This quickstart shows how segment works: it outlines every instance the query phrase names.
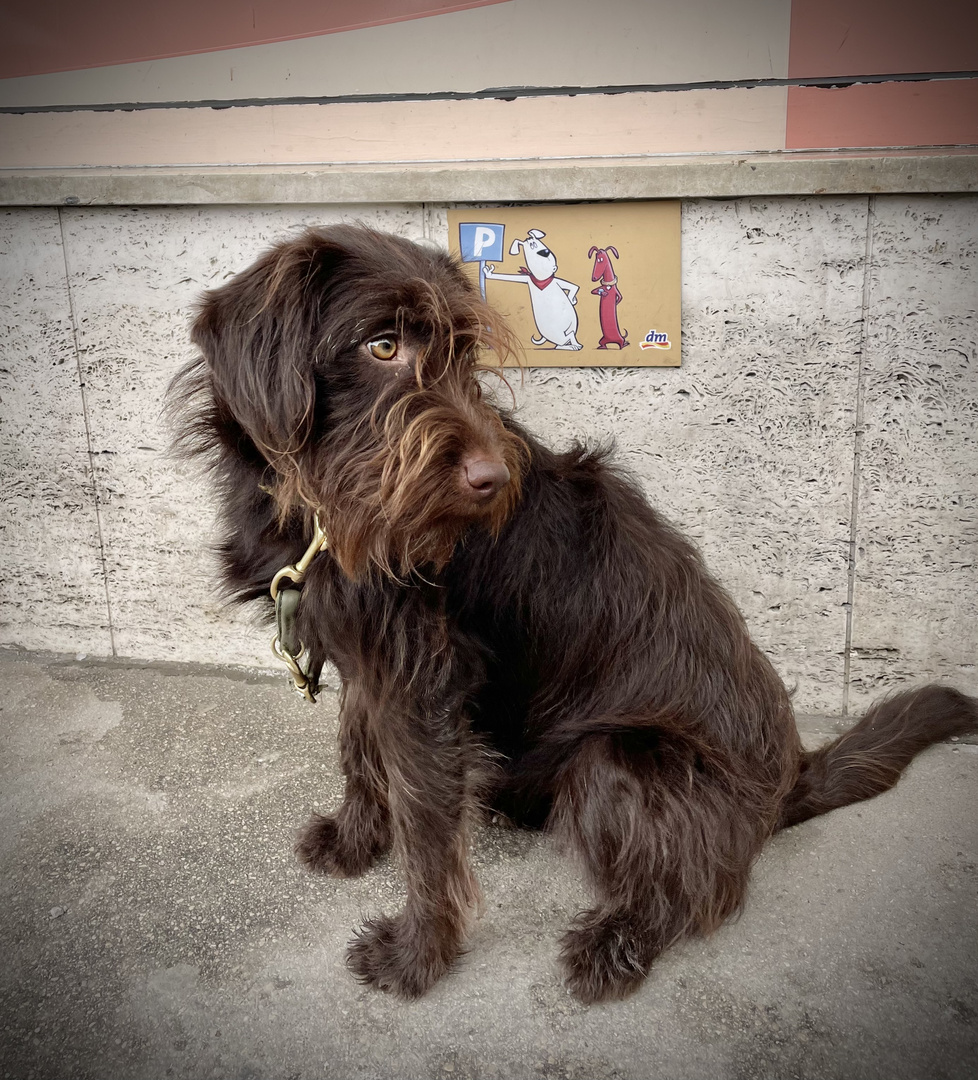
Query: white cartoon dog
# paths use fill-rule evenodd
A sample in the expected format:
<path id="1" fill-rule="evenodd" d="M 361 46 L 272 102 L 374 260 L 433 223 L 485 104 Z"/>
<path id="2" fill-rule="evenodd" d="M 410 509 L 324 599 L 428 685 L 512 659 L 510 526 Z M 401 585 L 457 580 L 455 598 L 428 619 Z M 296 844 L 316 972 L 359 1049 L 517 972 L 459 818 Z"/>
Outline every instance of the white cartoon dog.
<path id="1" fill-rule="evenodd" d="M 525 240 L 514 240 L 510 248 L 510 255 L 516 255 L 521 247 L 528 266 L 520 268 L 520 274 L 496 274 L 493 263 L 485 263 L 485 279 L 523 283 L 529 287 L 532 314 L 540 337 L 530 337 L 533 344 L 538 346 L 549 340 L 558 350 L 579 350 L 584 347 L 577 341 L 578 317 L 575 306 L 579 286 L 569 281 L 556 277 L 557 264 L 556 255 L 542 242 L 545 232 L 531 228 Z"/>

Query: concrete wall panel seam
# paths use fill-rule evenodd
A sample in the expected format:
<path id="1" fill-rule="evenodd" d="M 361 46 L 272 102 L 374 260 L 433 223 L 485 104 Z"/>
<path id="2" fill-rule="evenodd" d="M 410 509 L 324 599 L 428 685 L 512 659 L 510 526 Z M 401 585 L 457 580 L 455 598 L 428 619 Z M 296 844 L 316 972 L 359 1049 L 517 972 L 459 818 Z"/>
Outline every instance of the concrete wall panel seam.
<path id="1" fill-rule="evenodd" d="M 88 459 L 87 470 L 90 481 L 105 599 L 106 624 L 113 658 L 118 655 L 116 645 L 112 614 L 112 609 L 100 504 L 94 461 L 89 414 L 84 375 L 82 370 L 79 346 L 78 323 L 75 307 L 63 217 L 64 211 L 58 208 L 58 222 L 61 238 L 61 248 L 64 267 L 64 278 L 71 324 L 71 332 L 78 383 L 79 402 L 84 423 Z"/>
<path id="2" fill-rule="evenodd" d="M 864 358 L 866 347 L 866 328 L 872 293 L 873 238 L 875 215 L 875 196 L 870 195 L 867 200 L 866 241 L 860 326 L 860 338 L 856 374 L 855 421 L 853 435 L 853 457 L 849 555 L 847 593 L 845 654 L 843 680 L 842 715 L 848 716 L 851 663 L 853 610 L 856 577 L 860 468 L 863 435 L 864 413 Z"/>

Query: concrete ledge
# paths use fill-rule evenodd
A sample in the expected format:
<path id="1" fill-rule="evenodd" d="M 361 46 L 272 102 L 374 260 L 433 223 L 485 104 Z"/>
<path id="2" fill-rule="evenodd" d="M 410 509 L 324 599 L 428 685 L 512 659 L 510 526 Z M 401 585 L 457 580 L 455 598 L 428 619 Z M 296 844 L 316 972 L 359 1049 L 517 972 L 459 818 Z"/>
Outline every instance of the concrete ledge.
<path id="1" fill-rule="evenodd" d="M 543 201 L 897 193 L 962 193 L 978 191 L 978 146 L 930 152 L 911 151 L 882 154 L 868 152 L 802 153 L 582 160 L 405 164 L 180 168 L 152 167 L 133 169 L 13 170 L 0 172 L 0 206 L 102 205 L 311 204 Z"/>

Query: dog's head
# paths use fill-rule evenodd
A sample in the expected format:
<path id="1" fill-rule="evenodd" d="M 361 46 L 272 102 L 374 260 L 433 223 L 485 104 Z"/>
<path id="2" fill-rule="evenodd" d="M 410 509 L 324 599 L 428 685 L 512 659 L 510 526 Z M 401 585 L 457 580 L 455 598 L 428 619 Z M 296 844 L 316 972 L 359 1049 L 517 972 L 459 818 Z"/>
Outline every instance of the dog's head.
<path id="1" fill-rule="evenodd" d="M 256 479 L 278 504 L 280 523 L 296 513 L 319 512 L 335 556 L 348 575 L 358 579 L 377 567 L 396 577 L 427 564 L 444 566 L 464 532 L 477 523 L 497 532 L 513 510 L 525 465 L 525 446 L 504 424 L 499 412 L 484 396 L 479 374 L 512 350 L 510 335 L 449 255 L 355 225 L 306 232 L 273 248 L 230 282 L 204 296 L 191 334 L 203 357 L 184 378 L 183 397 L 205 405 L 189 428 L 202 446 L 228 458 L 254 462 Z"/>
<path id="2" fill-rule="evenodd" d="M 557 262 L 556 257 L 553 253 L 543 242 L 544 232 L 537 229 L 530 229 L 525 240 L 515 239 L 511 245 L 510 250 L 510 255 L 517 255 L 521 247 L 530 273 L 537 278 L 542 280 L 555 275 L 557 270 Z"/>
<path id="3" fill-rule="evenodd" d="M 613 254 L 616 259 L 621 258 L 613 245 L 605 249 L 592 246 L 587 255 L 594 258 L 592 277 L 592 282 L 601 281 L 611 282 L 615 276 L 610 256 Z"/>

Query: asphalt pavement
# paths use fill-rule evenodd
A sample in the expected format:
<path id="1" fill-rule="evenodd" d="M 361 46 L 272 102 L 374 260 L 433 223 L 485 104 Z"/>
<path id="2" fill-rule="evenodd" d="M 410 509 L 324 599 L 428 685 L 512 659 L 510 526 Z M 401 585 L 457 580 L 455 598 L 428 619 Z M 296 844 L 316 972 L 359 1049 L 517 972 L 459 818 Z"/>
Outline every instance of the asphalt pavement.
<path id="1" fill-rule="evenodd" d="M 663 957 L 642 989 L 626 1002 L 584 1008 L 564 990 L 556 962 L 558 937 L 586 900 L 578 874 L 548 836 L 488 824 L 476 833 L 472 859 L 486 902 L 460 967 L 417 1003 L 401 1002 L 355 983 L 344 966 L 344 947 L 363 917 L 398 910 L 404 896 L 396 866 L 387 859 L 358 881 L 317 878 L 302 871 L 292 854 L 294 832 L 313 809 L 326 810 L 339 802 L 335 693 L 310 707 L 264 674 L 39 656 L 0 651 L 0 1077 L 41 1080 L 225 1080 L 603 1078 L 973 1080 L 978 1074 L 978 746 L 972 741 L 942 744 L 918 757 L 894 791 L 775 836 L 757 864 L 746 912 L 711 938 L 684 943 Z M 833 730 L 831 717 L 802 720 L 804 737 L 814 742 Z"/>

